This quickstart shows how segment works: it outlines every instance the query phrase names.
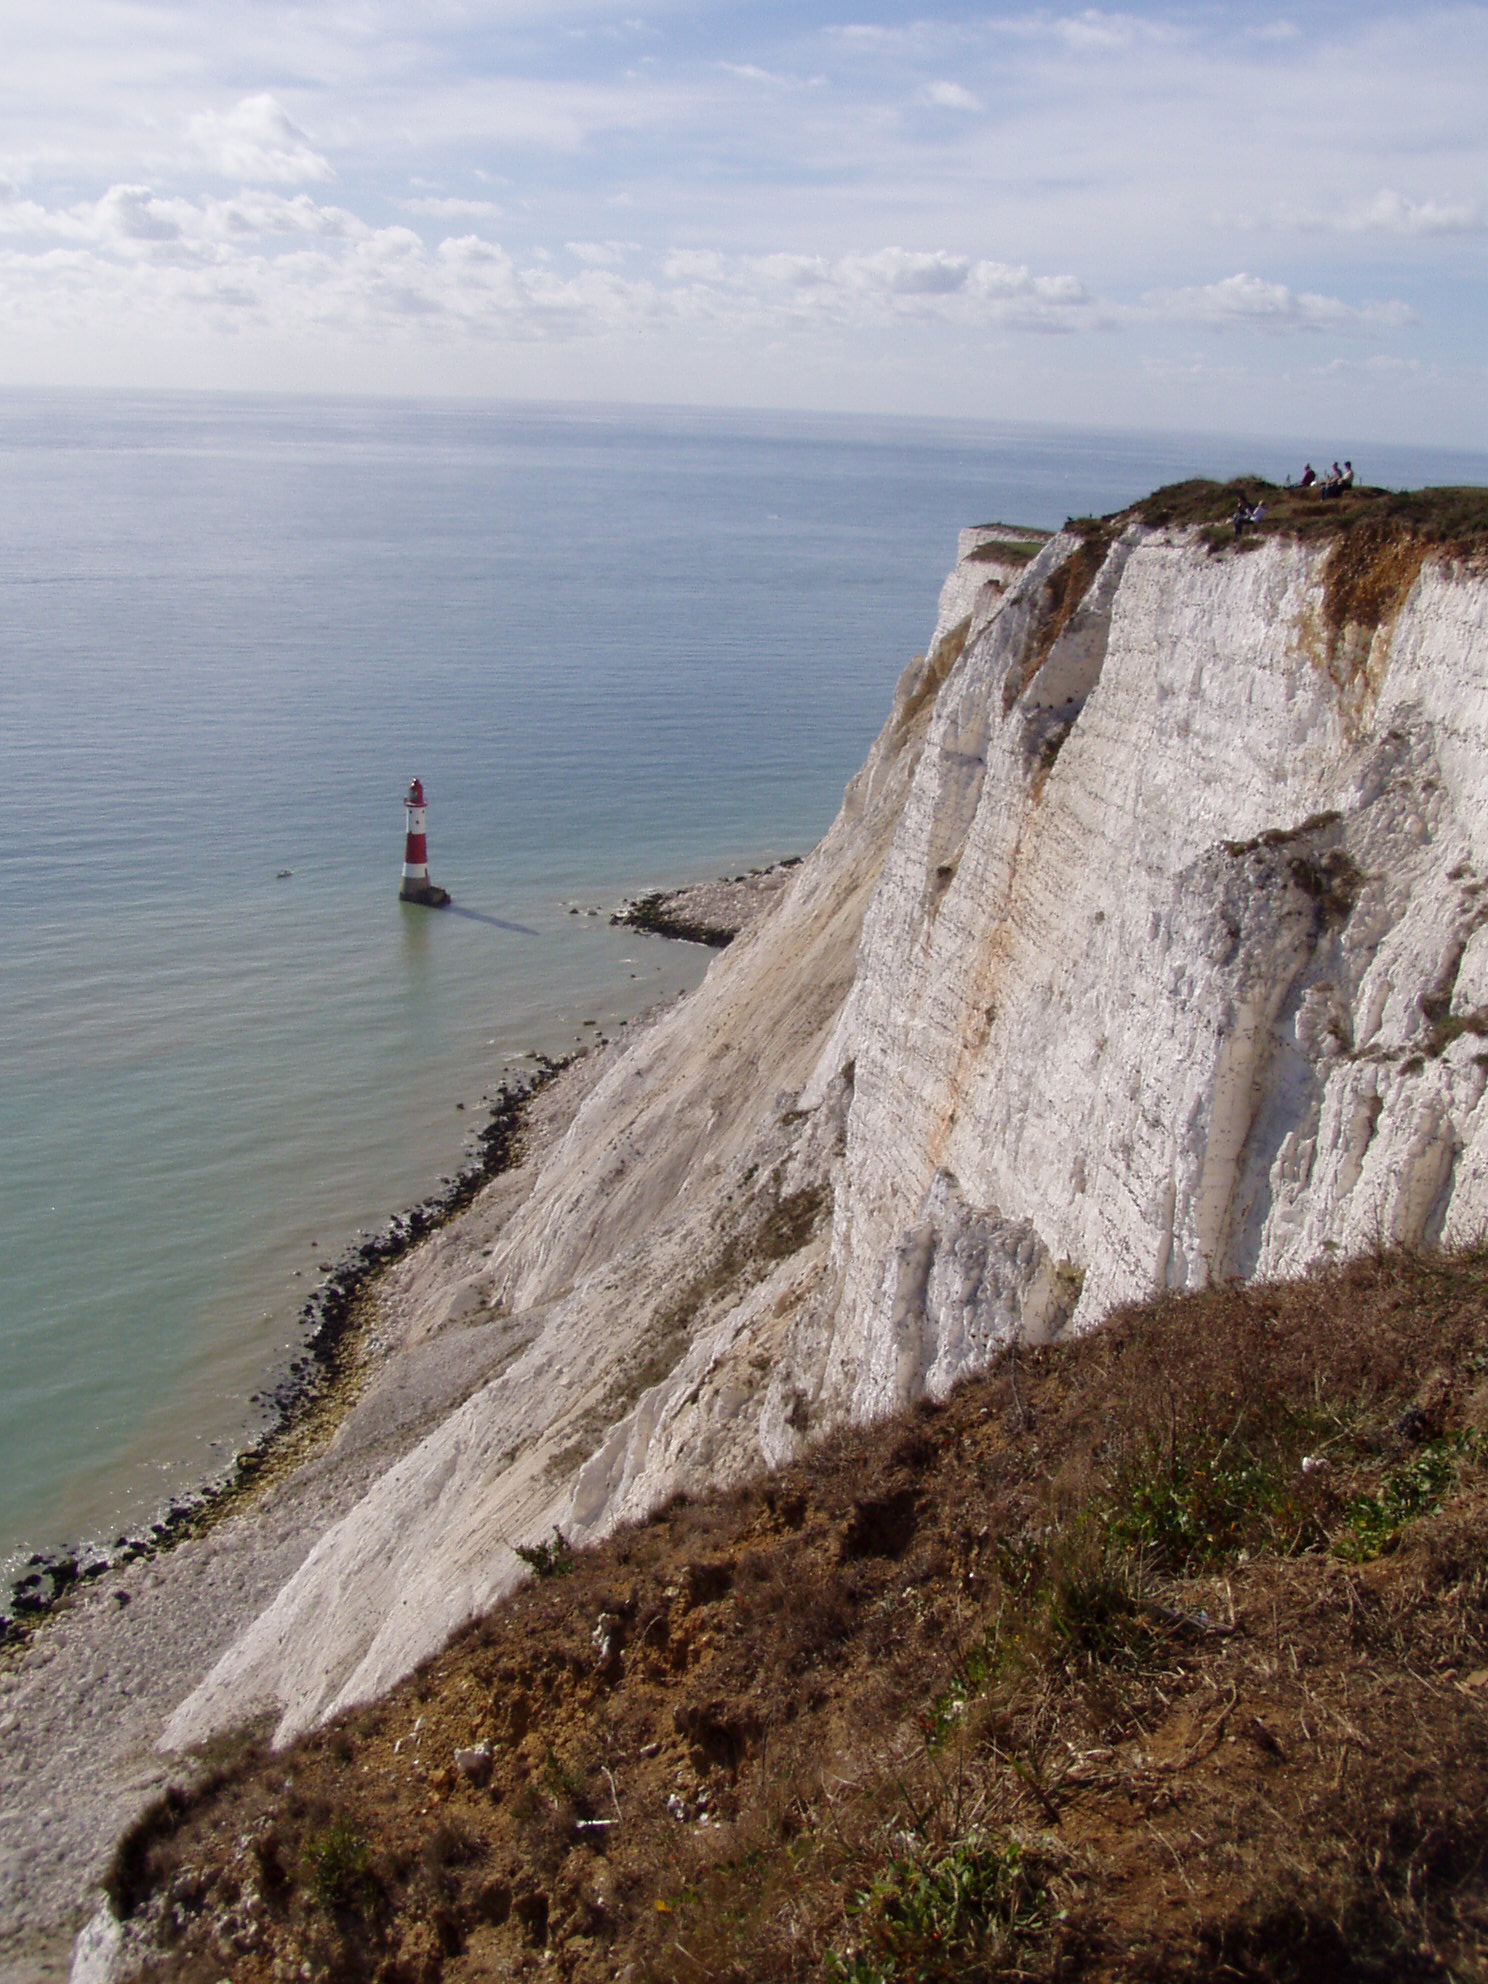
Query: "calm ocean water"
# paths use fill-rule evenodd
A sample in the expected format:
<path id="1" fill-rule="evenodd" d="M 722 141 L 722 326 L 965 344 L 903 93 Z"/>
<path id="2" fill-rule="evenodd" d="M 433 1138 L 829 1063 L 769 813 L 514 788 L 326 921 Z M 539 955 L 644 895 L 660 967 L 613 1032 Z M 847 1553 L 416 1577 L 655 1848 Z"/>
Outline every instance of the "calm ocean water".
<path id="1" fill-rule="evenodd" d="M 697 980 L 707 959 L 568 912 L 652 884 L 736 871 L 812 845 L 886 713 L 893 679 L 928 633 L 959 525 L 993 517 L 1046 525 L 1116 505 L 1181 474 L 1296 466 L 1271 449 L 1233 442 L 732 415 L 26 393 L 0 396 L 0 762 L 9 817 L 0 864 L 0 1551 L 111 1534 L 217 1466 L 255 1421 L 249 1396 L 288 1344 L 317 1263 L 453 1169 L 480 1098 L 526 1050 L 570 1047 L 587 1017 L 610 1023 Z M 461 905 L 530 932 L 398 906 L 402 789 L 416 771 L 430 793 L 431 869 Z M 1375 450 L 1365 472 L 1387 481 L 1484 480 L 1488 462 Z"/>

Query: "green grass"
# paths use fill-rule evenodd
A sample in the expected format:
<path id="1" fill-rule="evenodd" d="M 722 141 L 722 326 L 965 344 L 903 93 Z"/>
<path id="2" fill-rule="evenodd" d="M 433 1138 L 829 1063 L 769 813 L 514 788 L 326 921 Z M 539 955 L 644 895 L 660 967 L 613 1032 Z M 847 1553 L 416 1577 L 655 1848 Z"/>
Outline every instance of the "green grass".
<path id="1" fill-rule="evenodd" d="M 950 1682 L 920 1715 L 920 1730 L 931 1753 L 939 1750 L 957 1727 L 969 1703 L 980 1698 L 996 1676 L 1001 1649 L 1000 1621 L 964 1655 Z"/>
<path id="2" fill-rule="evenodd" d="M 976 547 L 968 556 L 968 562 L 996 563 L 1014 565 L 1027 564 L 1043 550 L 1047 540 L 1004 541 L 995 540 Z"/>
<path id="3" fill-rule="evenodd" d="M 1139 1557 L 1103 1546 L 1093 1535 L 1070 1539 L 1041 1594 L 1045 1622 L 1043 1635 L 1052 1664 L 1066 1673 L 1119 1668 L 1138 1673 L 1149 1666 L 1160 1649 L 1161 1633 L 1142 1605 L 1147 1572 Z"/>
<path id="4" fill-rule="evenodd" d="M 1459 1434 L 1431 1441 L 1405 1461 L 1386 1471 L 1375 1492 L 1354 1498 L 1345 1507 L 1342 1532 L 1334 1539 L 1334 1553 L 1348 1561 L 1367 1562 L 1395 1548 L 1406 1525 L 1417 1518 L 1437 1514 L 1457 1481 L 1462 1465 L 1476 1453 L 1478 1442 L 1473 1432 L 1467 1429 Z"/>
<path id="5" fill-rule="evenodd" d="M 1151 1446 L 1134 1457 L 1121 1471 L 1105 1511 L 1105 1528 L 1112 1543 L 1140 1551 L 1170 1574 L 1188 1573 L 1234 1557 L 1241 1549 L 1274 1546 L 1293 1549 L 1305 1526 L 1280 1467 L 1233 1435 L 1217 1443 L 1201 1440 L 1175 1446 L 1170 1452 Z"/>
<path id="6" fill-rule="evenodd" d="M 856 1923 L 856 1948 L 847 1955 L 828 1953 L 823 1974 L 835 1984 L 918 1984 L 992 1974 L 987 1969 L 1041 1923 L 1046 1898 L 1027 1863 L 1026 1851 L 1015 1841 L 974 1828 L 938 1851 L 892 1858 L 870 1887 L 854 1895 L 849 1910 Z"/>

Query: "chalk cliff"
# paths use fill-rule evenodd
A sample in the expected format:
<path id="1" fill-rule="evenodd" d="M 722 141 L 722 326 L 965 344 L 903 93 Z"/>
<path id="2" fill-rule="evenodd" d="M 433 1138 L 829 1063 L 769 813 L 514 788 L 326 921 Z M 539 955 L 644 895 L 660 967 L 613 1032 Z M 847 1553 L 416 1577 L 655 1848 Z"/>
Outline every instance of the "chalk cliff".
<path id="1" fill-rule="evenodd" d="M 1381 1241 L 1454 1240 L 1480 1231 L 1488 1209 L 1488 584 L 1460 559 L 1409 536 L 1272 536 L 1229 543 L 1146 510 L 1055 535 L 991 529 L 965 533 L 929 649 L 901 678 L 891 715 L 831 830 L 763 918 L 715 961 L 701 989 L 609 1054 L 560 1141 L 393 1273 L 382 1299 L 405 1341 L 480 1322 L 509 1333 L 510 1359 L 325 1533 L 296 1575 L 173 1717 L 167 1740 L 179 1746 L 269 1703 L 285 1736 L 391 1682 L 523 1574 L 511 1547 L 559 1525 L 582 1540 L 674 1492 L 788 1458 L 814 1429 L 947 1388 L 1008 1338 L 1092 1327 L 1122 1299 L 1226 1276 L 1274 1276 Z"/>

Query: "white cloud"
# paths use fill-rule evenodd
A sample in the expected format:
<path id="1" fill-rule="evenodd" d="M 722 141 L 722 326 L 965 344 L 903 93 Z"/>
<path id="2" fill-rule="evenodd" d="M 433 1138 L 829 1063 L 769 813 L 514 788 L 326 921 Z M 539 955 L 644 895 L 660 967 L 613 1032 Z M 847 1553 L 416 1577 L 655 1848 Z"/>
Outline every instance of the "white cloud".
<path id="1" fill-rule="evenodd" d="M 901 296 L 943 296 L 965 289 L 971 265 L 967 258 L 941 252 L 917 253 L 889 247 L 870 255 L 846 256 L 836 265 L 840 278 L 852 285 Z"/>
<path id="2" fill-rule="evenodd" d="M 780 252 L 751 258 L 743 265 L 737 265 L 736 280 L 749 276 L 760 278 L 768 285 L 777 285 L 785 290 L 806 291 L 835 287 L 833 269 L 825 258 L 793 252 Z"/>
<path id="3" fill-rule="evenodd" d="M 675 250 L 666 257 L 662 265 L 662 273 L 668 280 L 681 283 L 710 283 L 721 282 L 726 278 L 728 266 L 726 259 L 721 253 L 711 250 Z"/>
<path id="4" fill-rule="evenodd" d="M 503 209 L 498 203 L 476 198 L 428 195 L 401 199 L 398 204 L 402 210 L 424 218 L 453 220 L 464 219 L 492 220 L 502 217 Z"/>
<path id="5" fill-rule="evenodd" d="M 121 185 L 110 189 L 97 204 L 96 213 L 99 234 L 113 236 L 125 242 L 160 242 L 180 239 L 181 223 L 171 210 L 172 203 L 156 199 L 148 187 Z"/>
<path id="6" fill-rule="evenodd" d="M 93 236 L 92 209 L 84 209 L 74 213 L 49 209 L 39 202 L 18 197 L 0 201 L 0 234 L 54 239 L 85 239 Z"/>
<path id="7" fill-rule="evenodd" d="M 788 299 L 792 312 L 848 326 L 890 323 L 899 319 L 942 320 L 969 329 L 1001 327 L 1046 332 L 1096 328 L 1115 319 L 1073 275 L 1038 275 L 1025 266 L 937 251 L 921 252 L 891 247 L 833 258 L 784 252 L 727 264 L 714 275 L 755 294 L 768 312 L 774 297 Z"/>
<path id="8" fill-rule="evenodd" d="M 226 200 L 203 200 L 200 209 L 205 226 L 228 237 L 310 236 L 325 239 L 352 239 L 364 236 L 370 231 L 364 222 L 344 208 L 319 204 L 303 193 L 287 196 L 259 189 L 248 189 Z"/>
<path id="9" fill-rule="evenodd" d="M 1152 294 L 1145 301 L 1156 316 L 1173 321 L 1198 324 L 1218 329 L 1242 327 L 1284 332 L 1307 331 L 1356 331 L 1398 328 L 1416 321 L 1415 313 L 1399 300 L 1353 306 L 1337 298 L 1299 290 L 1243 272 L 1209 284 Z"/>
<path id="10" fill-rule="evenodd" d="M 741 80 L 762 83 L 778 87 L 787 84 L 790 79 L 752 63 L 721 61 L 716 66 L 723 72 Z"/>
<path id="11" fill-rule="evenodd" d="M 1488 207 L 1477 201 L 1414 201 L 1394 191 L 1383 190 L 1367 203 L 1349 210 L 1330 224 L 1342 232 L 1422 236 L 1476 232 L 1488 230 Z"/>
<path id="12" fill-rule="evenodd" d="M 984 108 L 981 100 L 971 91 L 960 84 L 945 80 L 937 80 L 927 84 L 919 91 L 917 101 L 930 107 L 969 112 L 979 112 Z"/>
<path id="13" fill-rule="evenodd" d="M 421 324 L 425 335 L 527 341 L 633 335 L 660 322 L 689 326 L 710 337 L 841 335 L 911 321 L 954 324 L 965 332 L 1008 328 L 1040 331 L 1091 328 L 1100 314 L 1078 279 L 963 255 L 890 247 L 831 258 L 788 252 L 746 257 L 695 249 L 672 251 L 654 273 L 624 274 L 620 265 L 640 251 L 634 242 L 568 243 L 585 267 L 565 278 L 535 249 L 521 257 L 472 233 L 452 235 L 430 247 L 411 226 L 370 227 L 345 209 L 258 188 L 226 199 L 161 197 L 145 186 L 119 185 L 90 206 L 29 211 L 11 234 L 52 236 L 37 251 L 0 254 L 0 314 L 74 322 L 91 294 L 102 321 L 177 317 L 184 329 L 248 317 L 283 336 L 342 330 L 385 335 Z M 18 204 L 0 207 L 0 232 Z"/>
<path id="14" fill-rule="evenodd" d="M 1379 376 L 1418 376 L 1423 370 L 1420 360 L 1391 354 L 1377 353 L 1361 360 L 1350 358 L 1336 357 L 1314 370 L 1316 376 L 1335 377 L 1361 374 Z"/>
<path id="15" fill-rule="evenodd" d="M 590 267 L 618 267 L 628 255 L 638 250 L 640 244 L 633 241 L 606 240 L 602 241 L 569 241 L 564 244 L 568 252 Z"/>
<path id="16" fill-rule="evenodd" d="M 1277 202 L 1266 214 L 1238 216 L 1235 224 L 1243 231 L 1252 232 L 1262 229 L 1348 236 L 1389 236 L 1403 238 L 1424 238 L 1488 232 L 1488 202 L 1466 198 L 1415 199 L 1385 188 L 1368 199 L 1344 206 L 1301 208 L 1288 201 Z M 1226 223 L 1223 214 L 1211 215 L 1211 225 L 1222 229 Z"/>
<path id="17" fill-rule="evenodd" d="M 1102 53 L 1125 49 L 1139 38 L 1150 38 L 1163 32 L 1156 24 L 1128 15 L 1109 13 L 1091 7 L 1078 14 L 1057 18 L 1053 23 L 1054 31 L 1065 46 L 1079 53 Z"/>
<path id="18" fill-rule="evenodd" d="M 228 113 L 202 112 L 192 117 L 188 128 L 191 141 L 224 177 L 247 182 L 297 183 L 326 181 L 336 177 L 327 159 L 314 149 L 307 135 L 290 118 L 272 94 L 265 92 L 244 98 Z"/>
<path id="19" fill-rule="evenodd" d="M 263 189 L 247 189 L 229 198 L 206 196 L 198 200 L 159 196 L 146 186 L 121 184 L 110 188 L 96 201 L 52 210 L 35 201 L 0 202 L 0 233 L 93 243 L 116 254 L 133 257 L 174 256 L 217 243 L 225 247 L 274 238 L 311 237 L 329 241 L 367 238 L 372 231 L 347 209 L 319 204 L 303 193 L 289 196 Z"/>
<path id="20" fill-rule="evenodd" d="M 1074 275 L 1034 276 L 1025 265 L 1016 267 L 990 261 L 982 261 L 975 264 L 970 273 L 969 282 L 973 293 L 998 301 L 1027 300 L 1058 309 L 1078 309 L 1088 307 L 1092 301 L 1081 282 Z"/>

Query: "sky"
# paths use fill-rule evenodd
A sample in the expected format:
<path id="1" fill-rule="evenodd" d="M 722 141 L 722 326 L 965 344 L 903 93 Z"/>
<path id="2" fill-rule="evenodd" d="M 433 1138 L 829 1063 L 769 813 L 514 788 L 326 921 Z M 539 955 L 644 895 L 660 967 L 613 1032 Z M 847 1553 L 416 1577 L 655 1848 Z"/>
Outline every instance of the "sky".
<path id="1" fill-rule="evenodd" d="M 1273 434 L 1289 430 L 1477 448 L 1488 445 L 1488 4 L 1138 5 L 1120 9 L 716 0 L 341 0 L 298 6 L 263 0 L 0 0 L 0 383 L 332 391 L 796 408 Z"/>

